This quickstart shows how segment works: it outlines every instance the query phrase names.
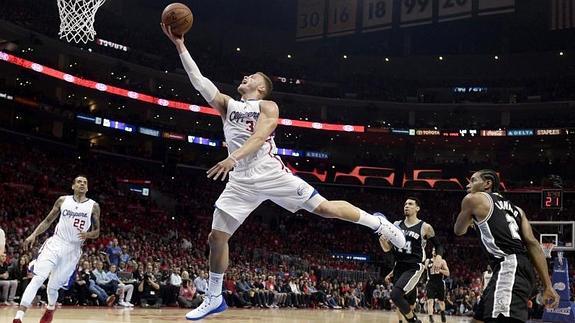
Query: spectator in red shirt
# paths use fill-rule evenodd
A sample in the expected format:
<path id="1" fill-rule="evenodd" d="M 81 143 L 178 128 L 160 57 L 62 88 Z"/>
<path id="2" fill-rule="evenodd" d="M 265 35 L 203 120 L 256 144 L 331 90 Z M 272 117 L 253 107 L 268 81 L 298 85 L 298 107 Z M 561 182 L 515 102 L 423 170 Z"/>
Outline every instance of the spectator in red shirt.
<path id="1" fill-rule="evenodd" d="M 182 284 L 179 291 L 178 299 L 178 303 L 180 307 L 187 308 L 196 308 L 200 304 L 202 300 L 200 296 L 196 292 L 196 288 L 191 280 L 187 279 L 182 279 Z"/>

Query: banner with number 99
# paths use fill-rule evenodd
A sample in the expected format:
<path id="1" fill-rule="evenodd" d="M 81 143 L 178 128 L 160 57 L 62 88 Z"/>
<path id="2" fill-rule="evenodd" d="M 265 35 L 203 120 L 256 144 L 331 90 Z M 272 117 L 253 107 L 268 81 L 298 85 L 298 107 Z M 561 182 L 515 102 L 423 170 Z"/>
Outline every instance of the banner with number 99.
<path id="1" fill-rule="evenodd" d="M 432 0 L 401 0 L 401 16 L 400 23 L 402 27 L 424 24 L 428 24 L 432 22 L 433 6 Z"/>

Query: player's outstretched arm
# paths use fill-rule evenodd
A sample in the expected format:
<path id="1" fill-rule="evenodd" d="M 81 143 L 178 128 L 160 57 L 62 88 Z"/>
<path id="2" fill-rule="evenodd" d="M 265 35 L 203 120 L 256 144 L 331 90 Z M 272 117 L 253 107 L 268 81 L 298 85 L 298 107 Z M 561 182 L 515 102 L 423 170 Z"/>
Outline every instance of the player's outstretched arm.
<path id="1" fill-rule="evenodd" d="M 440 271 L 443 275 L 447 277 L 450 276 L 450 271 L 446 261 L 444 259 L 442 262 L 442 266 Z"/>
<path id="2" fill-rule="evenodd" d="M 161 24 L 161 28 L 168 38 L 173 42 L 177 49 L 184 68 L 193 86 L 212 107 L 216 109 L 222 118 L 225 118 L 227 109 L 227 104 L 230 98 L 229 96 L 220 93 L 214 84 L 207 78 L 202 75 L 197 65 L 189 53 L 185 45 L 183 35 L 174 35 L 171 30 L 171 27 Z"/>
<path id="3" fill-rule="evenodd" d="M 89 239 L 96 239 L 99 237 L 100 233 L 100 211 L 101 211 L 98 203 L 95 203 L 92 210 L 92 224 L 91 226 L 92 230 L 87 232 L 81 232 L 80 231 L 79 236 L 82 240 Z"/>
<path id="4" fill-rule="evenodd" d="M 423 232 L 424 230 L 424 238 L 432 244 L 435 249 L 436 256 L 434 258 L 433 267 L 436 272 L 440 272 L 442 266 L 443 260 L 444 248 L 436 236 L 433 228 L 429 223 L 424 223 Z"/>
<path id="5" fill-rule="evenodd" d="M 490 210 L 492 206 L 491 203 L 485 195 L 481 193 L 468 193 L 462 201 L 461 206 L 461 210 L 458 216 L 454 227 L 454 231 L 456 235 L 464 235 L 467 231 L 469 227 L 473 224 L 473 216 L 476 216 L 477 221 L 481 221 L 485 219 L 489 214 Z"/>
<path id="6" fill-rule="evenodd" d="M 382 236 L 379 237 L 379 242 L 381 247 L 384 252 L 388 252 L 391 251 L 392 248 L 390 242 L 387 240 Z"/>
<path id="7" fill-rule="evenodd" d="M 276 128 L 279 116 L 279 108 L 275 102 L 262 100 L 260 103 L 260 114 L 256 124 L 255 131 L 243 145 L 224 160 L 218 163 L 207 171 L 207 177 L 216 180 L 221 176 L 221 180 L 223 181 L 229 171 L 231 171 L 238 161 L 254 153 L 259 150 Z"/>
<path id="8" fill-rule="evenodd" d="M 59 215 L 61 206 L 64 201 L 65 197 L 61 195 L 56 201 L 51 210 L 44 220 L 39 224 L 31 235 L 24 241 L 23 246 L 24 250 L 28 250 L 34 243 L 37 236 L 45 232 L 51 225 L 58 216 Z"/>
<path id="9" fill-rule="evenodd" d="M 559 296 L 553 287 L 550 279 L 544 254 L 538 241 L 534 236 L 531 226 L 523 210 L 521 210 L 521 215 L 522 219 L 521 224 L 521 236 L 526 246 L 529 257 L 537 272 L 543 284 L 544 289 L 543 293 L 544 303 L 545 306 L 555 308 L 559 302 Z"/>
<path id="10" fill-rule="evenodd" d="M 464 198 L 461 203 L 461 209 L 456 221 L 454 228 L 454 233 L 459 236 L 464 235 L 473 221 L 473 212 L 475 201 L 473 193 L 468 193 Z"/>
<path id="11" fill-rule="evenodd" d="M 384 279 L 388 284 L 391 283 L 391 282 L 393 278 L 393 268 L 392 271 L 389 272 Z"/>

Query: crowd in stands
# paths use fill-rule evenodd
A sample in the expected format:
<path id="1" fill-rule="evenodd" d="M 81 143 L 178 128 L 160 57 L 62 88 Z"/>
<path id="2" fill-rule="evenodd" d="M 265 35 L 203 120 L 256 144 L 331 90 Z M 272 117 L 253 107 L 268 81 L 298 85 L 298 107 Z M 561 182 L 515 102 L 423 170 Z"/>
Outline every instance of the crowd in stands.
<path id="1" fill-rule="evenodd" d="M 567 189 L 575 187 L 575 169 L 569 166 L 575 162 L 575 156 L 571 152 L 571 139 L 565 136 L 549 138 L 494 139 L 491 145 L 486 138 L 463 139 L 459 137 L 452 142 L 436 138 L 431 139 L 418 136 L 403 137 L 389 134 L 387 139 L 382 140 L 378 134 L 366 134 L 360 135 L 331 133 L 327 132 L 319 134 L 306 130 L 278 126 L 275 136 L 279 147 L 326 152 L 330 159 L 317 159 L 283 156 L 283 161 L 298 170 L 311 172 L 315 170 L 326 174 L 325 183 L 339 183 L 335 178 L 336 172 L 349 173 L 356 166 L 386 167 L 394 169 L 396 176 L 392 186 L 401 187 L 405 185 L 402 181 L 404 173 L 409 180 L 416 169 L 442 170 L 444 179 L 457 178 L 461 185 L 465 185 L 470 169 L 495 168 L 501 173 L 503 181 L 508 189 L 538 189 L 549 175 L 559 175 L 563 180 L 563 187 Z M 0 127 L 5 126 L 14 130 L 25 132 L 31 131 L 49 137 L 55 136 L 50 128 L 37 126 L 45 121 L 46 115 L 59 121 L 68 122 L 76 118 L 75 113 L 79 108 L 59 104 L 54 100 L 39 101 L 43 109 L 30 108 L 16 104 L 11 108 L 18 113 L 30 113 L 27 118 L 29 123 L 0 121 Z M 225 148 L 182 144 L 168 139 L 162 139 L 170 146 L 179 147 L 187 152 L 179 156 L 180 162 L 199 167 L 210 168 L 218 159 L 225 157 Z M 93 148 L 145 158 L 161 159 L 165 153 L 163 145 L 152 148 L 143 142 L 150 138 L 142 134 L 130 137 L 135 140 L 141 139 L 140 144 L 110 144 L 110 140 L 97 141 L 89 143 Z M 146 127 L 217 139 L 223 139 L 219 125 L 210 124 L 211 130 L 198 129 L 186 130 L 188 123 L 175 127 L 163 127 L 158 124 L 141 123 Z M 103 128 L 77 121 L 77 127 L 81 130 L 100 132 Z M 120 114 L 98 113 L 97 116 L 125 121 Z M 110 130 L 104 132 L 106 137 L 116 141 L 116 136 L 127 135 Z M 77 144 L 75 133 L 65 134 L 63 139 L 72 144 Z M 417 153 L 413 154 L 405 145 L 417 145 Z M 79 113 L 89 113 L 88 108 L 84 107 Z M 338 147 L 346 147 L 345 153 Z M 377 182 L 368 185 L 379 185 Z"/>
<path id="2" fill-rule="evenodd" d="M 75 279 L 67 290 L 61 290 L 59 302 L 63 304 L 131 307 L 135 305 L 146 307 L 177 306 L 191 308 L 199 305 L 207 287 L 207 235 L 210 229 L 212 205 L 223 186 L 209 182 L 190 169 L 178 169 L 173 179 L 163 174 L 159 165 L 102 154 L 93 154 L 81 157 L 71 148 L 21 138 L 17 145 L 9 140 L 0 141 L 0 227 L 5 228 L 8 238 L 6 259 L 0 258 L 0 285 L 2 301 L 7 305 L 15 305 L 33 274 L 27 268 L 37 254 L 39 245 L 31 252 L 22 252 L 20 245 L 45 215 L 48 208 L 59 195 L 69 194 L 72 174 L 86 173 L 89 180 L 89 196 L 97 200 L 102 207 L 102 233 L 99 239 L 86 241 Z M 372 232 L 359 226 L 328 220 L 302 213 L 291 215 L 270 203 L 265 203 L 246 222 L 230 242 L 231 265 L 226 274 L 223 288 L 227 304 L 244 308 L 254 307 L 394 309 L 389 296 L 390 284 L 382 279 L 392 268 L 392 259 L 382 253 Z M 447 247 L 446 257 L 452 274 L 446 281 L 448 287 L 447 314 L 470 315 L 481 293 L 481 276 L 486 266 L 475 237 L 454 238 L 452 228 L 462 193 L 452 192 L 427 192 L 420 195 L 424 204 L 420 217 L 434 226 L 437 234 Z M 406 192 L 398 191 L 321 187 L 322 194 L 328 198 L 346 199 L 367 210 L 382 211 L 393 219 L 399 219 Z M 138 196 L 119 184 L 118 178 L 145 178 L 152 181 L 152 189 L 163 195 L 164 200 Z M 513 194 L 513 199 L 530 214 L 538 214 L 538 203 L 527 194 Z M 370 262 L 356 262 L 334 257 L 335 253 L 369 255 Z M 419 287 L 418 307 L 423 310 L 425 297 L 423 282 Z M 36 302 L 46 301 L 45 291 L 40 290 Z M 41 242 L 51 233 L 47 232 L 36 240 Z"/>

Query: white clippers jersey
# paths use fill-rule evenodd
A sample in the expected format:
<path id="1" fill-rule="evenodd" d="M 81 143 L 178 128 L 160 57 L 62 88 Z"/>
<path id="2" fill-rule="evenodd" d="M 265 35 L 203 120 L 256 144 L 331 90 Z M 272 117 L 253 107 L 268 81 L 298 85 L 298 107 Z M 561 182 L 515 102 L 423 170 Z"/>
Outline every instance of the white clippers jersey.
<path id="1" fill-rule="evenodd" d="M 73 196 L 65 196 L 65 199 L 61 206 L 60 218 L 55 230 L 54 236 L 55 236 L 65 241 L 75 243 L 82 243 L 78 236 L 78 232 L 87 232 L 91 225 L 91 220 L 92 210 L 95 203 L 92 199 L 88 199 L 85 201 L 80 203 L 75 201 Z"/>
<path id="2" fill-rule="evenodd" d="M 225 138 L 228 148 L 229 155 L 241 147 L 255 131 L 256 123 L 260 114 L 260 105 L 261 100 L 256 100 L 238 101 L 230 99 L 228 103 L 226 117 L 223 124 Z M 264 158 L 273 158 L 280 159 L 276 155 L 277 149 L 272 135 L 266 141 L 266 142 L 260 149 L 250 156 L 248 156 L 239 161 L 234 170 L 240 170 L 249 168 Z"/>

